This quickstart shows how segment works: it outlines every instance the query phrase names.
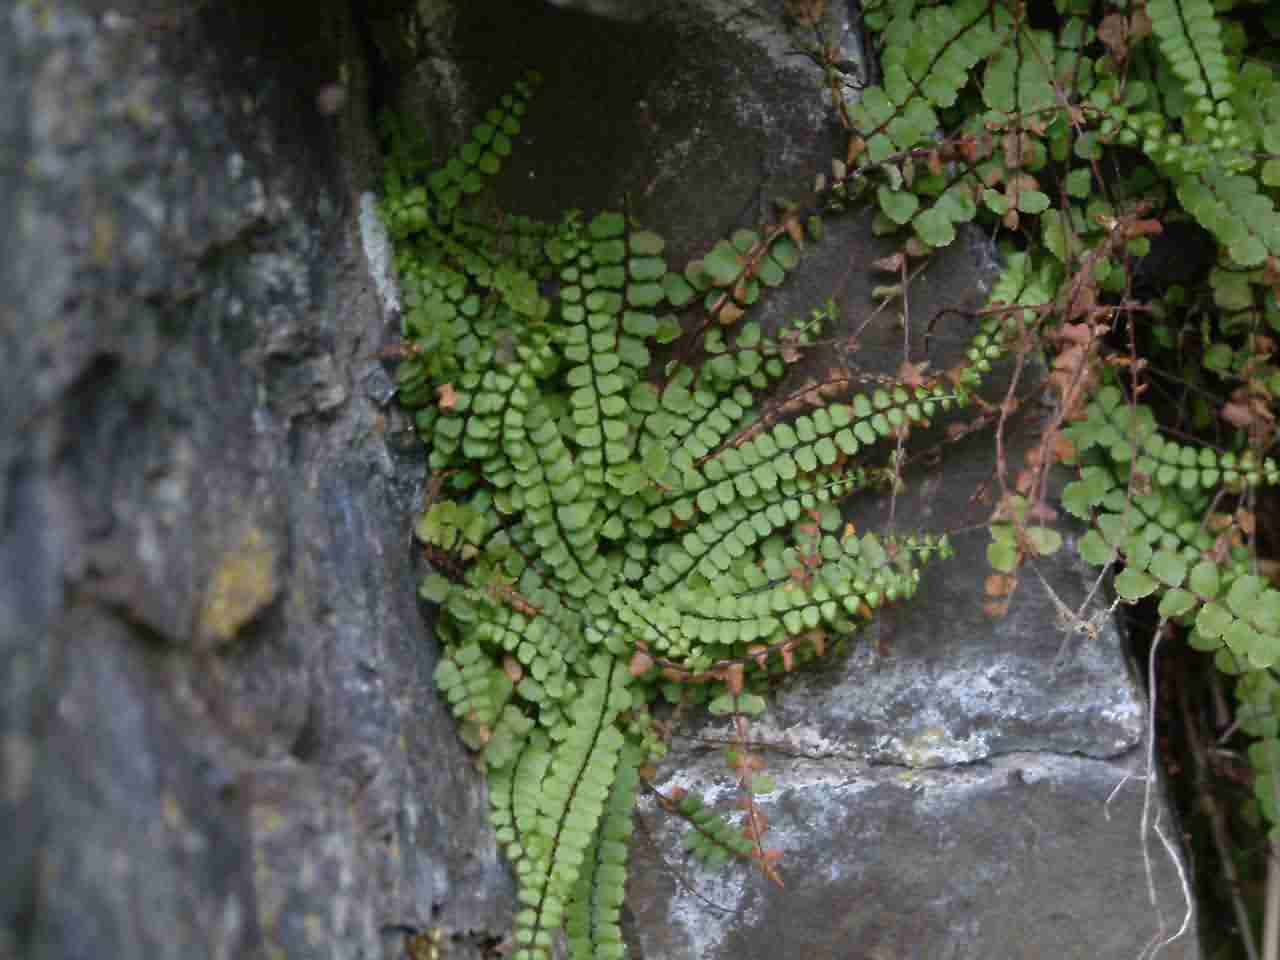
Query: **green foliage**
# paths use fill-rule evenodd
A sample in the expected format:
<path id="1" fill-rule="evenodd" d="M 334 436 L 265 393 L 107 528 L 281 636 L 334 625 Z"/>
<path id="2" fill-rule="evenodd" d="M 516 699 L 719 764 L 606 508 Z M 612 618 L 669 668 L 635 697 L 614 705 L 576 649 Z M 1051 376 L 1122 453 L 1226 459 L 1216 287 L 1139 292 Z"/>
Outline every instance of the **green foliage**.
<path id="1" fill-rule="evenodd" d="M 712 869 L 718 869 L 732 859 L 745 859 L 751 856 L 753 849 L 752 842 L 727 822 L 724 818 L 705 806 L 698 795 L 690 793 L 680 799 L 677 812 L 688 821 L 690 828 L 682 837 L 681 845 L 697 859 Z"/>
<path id="2" fill-rule="evenodd" d="M 1077 547 L 1089 563 L 1123 565 L 1113 584 L 1122 600 L 1154 599 L 1162 616 L 1184 626 L 1191 646 L 1213 652 L 1220 669 L 1236 676 L 1242 729 L 1269 739 L 1277 736 L 1275 685 L 1269 673 L 1280 651 L 1275 589 L 1262 579 L 1231 509 L 1247 509 L 1252 488 L 1280 482 L 1275 462 L 1263 455 L 1274 441 L 1280 382 L 1272 332 L 1280 330 L 1280 77 L 1274 65 L 1276 18 L 1257 18 L 1258 3 L 1162 0 L 1101 10 L 1077 0 L 1056 0 L 1057 16 L 1030 19 L 1019 5 L 972 0 L 935 4 L 909 0 L 869 0 L 865 18 L 880 47 L 883 79 L 845 109 L 852 141 L 847 164 L 837 164 L 836 200 L 864 190 L 877 209 L 880 232 L 911 228 L 903 253 L 916 258 L 953 241 L 957 224 L 973 221 L 1013 236 L 991 304 L 1007 304 L 1054 366 L 1050 381 L 1060 405 L 1045 450 L 1062 422 L 1078 456 L 1079 477 L 1063 494 L 1062 507 L 1092 525 Z M 1060 549 L 1058 536 L 1036 519 L 1035 477 L 1003 497 L 993 519 L 988 557 L 998 576 L 989 590 L 999 601 L 1024 562 Z M 1164 276 L 1141 277 L 1140 263 L 1168 227 L 1190 224 L 1203 231 L 1214 258 L 1201 288 L 1195 271 Z M 1183 439 L 1158 426 L 1158 416 L 1181 405 L 1199 432 L 1224 421 L 1229 435 L 1217 448 Z M 1148 374 L 1156 363 L 1166 363 L 1187 387 L 1186 399 L 1159 407 L 1133 402 L 1132 395 L 1163 383 Z M 1273 793 L 1274 750 L 1252 750 L 1262 810 L 1278 823 Z M 1117 359 L 1102 337 L 1111 330 L 1127 343 L 1127 401 L 1108 365 Z M 1155 298 L 1139 307 L 1134 294 L 1144 281 L 1160 286 Z"/>
<path id="3" fill-rule="evenodd" d="M 1217 665 L 1227 673 L 1264 670 L 1280 660 L 1280 592 L 1250 571 L 1248 551 L 1237 547 L 1218 560 L 1213 554 L 1214 540 L 1200 521 L 1209 503 L 1205 492 L 1223 484 L 1235 487 L 1280 482 L 1280 468 L 1269 458 L 1258 465 L 1248 453 L 1241 457 L 1166 441 L 1155 428 L 1151 410 L 1140 404 L 1126 404 L 1118 387 L 1103 388 L 1090 406 L 1089 417 L 1066 431 L 1081 458 L 1082 476 L 1064 491 L 1063 504 L 1072 513 L 1093 523 L 1080 546 L 1085 559 L 1101 565 L 1122 559 L 1126 567 L 1116 579 L 1116 592 L 1129 601 L 1159 593 L 1161 615 L 1190 627 L 1189 642 L 1198 649 L 1216 651 Z M 1133 492 L 1135 477 L 1146 493 Z"/>
<path id="4" fill-rule="evenodd" d="M 469 746 L 484 753 L 495 831 L 518 876 L 517 958 L 545 957 L 562 927 L 575 957 L 622 957 L 618 918 L 639 764 L 663 750 L 649 715 L 656 701 L 699 702 L 739 723 L 763 710 L 769 678 L 824 650 L 826 636 L 849 634 L 882 606 L 914 594 L 924 562 L 950 551 L 946 539 L 927 535 L 881 536 L 843 530 L 838 501 L 869 483 L 854 457 L 970 403 L 983 375 L 1013 339 L 1018 319 L 993 316 L 980 323 L 965 364 L 941 379 L 855 391 L 849 383 L 796 405 L 761 409 L 756 395 L 781 379 L 831 309 L 769 334 L 743 316 L 766 289 L 780 285 L 798 262 L 804 233 L 796 218 L 737 233 L 678 271 L 667 268 L 663 239 L 613 212 L 545 224 L 483 212 L 478 187 L 508 153 L 529 88 L 522 84 L 443 166 L 427 173 L 399 166 L 388 177 L 383 206 L 406 291 L 403 332 L 407 356 L 396 373 L 401 395 L 426 445 L 434 483 L 415 531 L 437 565 L 421 594 L 442 607 L 438 630 L 445 648 L 435 676 Z M 691 822 L 689 849 L 709 864 L 745 857 L 775 877 L 759 841 L 759 816 L 740 832 L 687 796 L 672 808 Z M 769 784 L 743 768 L 748 795 Z"/>
<path id="5" fill-rule="evenodd" d="M 1081 476 L 1064 490 L 1063 507 L 1092 525 L 1079 544 L 1081 557 L 1099 566 L 1121 561 L 1125 567 L 1115 580 L 1116 593 L 1128 601 L 1157 597 L 1159 615 L 1187 628 L 1187 642 L 1196 649 L 1211 652 L 1220 671 L 1241 677 L 1236 687 L 1244 732 L 1272 738 L 1279 727 L 1272 669 L 1280 660 L 1280 592 L 1253 571 L 1250 552 L 1240 543 L 1225 550 L 1203 523 L 1212 492 L 1223 486 L 1238 493 L 1251 485 L 1280 483 L 1280 469 L 1270 457 L 1259 462 L 1247 451 L 1239 456 L 1166 440 L 1156 429 L 1151 411 L 1141 404 L 1125 403 L 1119 389 L 1107 386 L 1096 397 L 1086 418 L 1067 430 L 1080 456 Z M 1278 822 L 1272 783 L 1278 769 L 1269 752 L 1257 744 L 1249 751 L 1257 776 L 1258 798 L 1269 821 Z"/>
<path id="6" fill-rule="evenodd" d="M 1108 238 L 1108 224 L 1132 208 L 1133 190 L 1116 205 L 1092 190 L 1092 165 L 1109 145 L 1139 148 L 1169 182 L 1182 208 L 1221 241 L 1235 266 L 1252 269 L 1280 250 L 1280 217 L 1274 204 L 1280 154 L 1280 92 L 1274 72 L 1228 48 L 1210 0 L 1153 0 L 1142 14 L 1113 13 L 1095 23 L 1077 3 L 1059 0 L 1059 20 L 1053 29 L 1032 28 L 1015 6 L 978 0 L 929 5 L 910 0 L 882 0 L 866 4 L 866 23 L 879 33 L 884 81 L 866 89 L 848 113 L 860 166 L 852 178 L 857 183 L 870 176 L 882 181 L 874 193 L 887 230 L 907 223 L 928 248 L 949 245 L 957 224 L 977 220 L 1017 229 L 1024 217 L 1042 216 L 1044 245 L 1068 265 Z M 1045 177 L 1071 165 L 1058 199 Z M 1094 269 L 1118 276 L 1109 249 Z"/>
<path id="7" fill-rule="evenodd" d="M 491 210 L 482 188 L 509 155 L 535 77 L 517 87 L 440 167 L 416 169 L 422 151 L 393 146 L 383 206 L 405 295 L 399 393 L 427 447 L 433 490 L 415 529 L 436 565 L 421 594 L 441 606 L 439 684 L 470 747 L 484 752 L 495 831 L 517 873 L 517 958 L 547 957 L 561 927 L 576 958 L 625 956 L 618 925 L 631 816 L 641 763 L 664 749 L 650 714 L 660 700 L 700 704 L 740 726 L 764 709 L 771 679 L 917 589 L 922 564 L 949 551 L 944 537 L 855 535 L 842 527 L 839 502 L 872 482 L 859 460 L 940 416 L 971 407 L 985 374 L 1008 352 L 1044 352 L 1058 406 L 1034 471 L 1072 455 L 1079 475 L 1062 493 L 1062 509 L 1090 524 L 1077 549 L 1093 565 L 1123 564 L 1114 589 L 1127 602 L 1149 597 L 1237 682 L 1242 730 L 1264 739 L 1253 752 L 1261 808 L 1271 820 L 1280 688 L 1269 671 L 1280 657 L 1280 593 L 1254 572 L 1248 547 L 1207 530 L 1210 504 L 1280 480 L 1275 462 L 1264 456 L 1280 381 L 1264 333 L 1279 329 L 1280 80 L 1251 55 L 1242 25 L 1204 0 L 1155 0 L 1125 13 L 1058 0 L 1056 21 L 1031 25 L 1022 7 L 989 0 L 867 0 L 864 19 L 879 41 L 883 80 L 840 108 L 851 146 L 811 205 L 714 243 L 703 256 L 672 270 L 661 237 L 614 212 L 543 223 Z M 787 279 L 822 220 L 865 192 L 880 232 L 909 234 L 891 267 L 902 282 L 878 289 L 888 300 L 903 294 L 909 261 L 953 242 L 959 226 L 972 221 L 1004 233 L 1003 266 L 961 365 L 938 379 L 913 375 L 866 390 L 825 382 L 791 403 L 767 399 L 832 310 L 770 332 L 747 318 L 754 303 Z M 1195 386 L 1201 427 L 1217 414 L 1234 428 L 1229 450 L 1187 441 L 1158 426 L 1156 408 L 1127 399 L 1111 366 L 1127 371 L 1129 394 L 1142 395 L 1145 359 L 1111 355 L 1102 338 L 1111 328 L 1166 349 L 1194 344 L 1179 373 Z M 1063 548 L 1036 475 L 1003 494 L 991 523 L 989 594 L 1010 591 L 1020 566 Z M 1136 268 L 1165 226 L 1181 222 L 1202 228 L 1218 255 L 1202 292 L 1169 283 L 1134 324 Z M 689 795 L 661 804 L 690 821 L 685 846 L 709 865 L 746 858 L 773 876 L 753 818 L 740 831 Z M 1200 396 L 1236 383 L 1231 402 L 1213 409 Z M 759 787 L 741 758 L 738 779 L 748 797 Z"/>

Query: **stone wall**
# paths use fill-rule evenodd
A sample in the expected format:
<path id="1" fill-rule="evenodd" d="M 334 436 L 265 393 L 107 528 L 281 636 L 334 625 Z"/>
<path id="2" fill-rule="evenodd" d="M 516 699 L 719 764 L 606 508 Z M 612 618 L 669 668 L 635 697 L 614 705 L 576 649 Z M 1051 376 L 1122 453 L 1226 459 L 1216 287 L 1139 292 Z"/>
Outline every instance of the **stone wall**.
<path id="1" fill-rule="evenodd" d="M 409 517 L 422 496 L 423 460 L 396 409 L 384 355 L 396 323 L 372 250 L 367 196 L 378 171 L 370 105 L 389 105 L 418 118 L 441 149 L 527 67 L 547 78 L 497 193 L 504 207 L 540 216 L 621 207 L 666 235 L 677 258 L 765 215 L 774 198 L 802 193 L 836 143 L 817 70 L 786 30 L 782 2 L 668 4 L 652 18 L 615 23 L 536 2 L 188 3 L 19 0 L 0 20 L 0 606 L 0 848 L 7 852 L 0 957 L 402 957 L 413 933 L 439 928 L 454 959 L 490 954 L 508 932 L 512 887 L 487 825 L 482 781 L 433 692 L 430 611 L 417 602 Z M 1142 708 L 1113 629 L 1064 644 L 1045 596 L 1028 587 L 1026 604 L 994 628 L 977 617 L 980 538 L 970 539 L 963 575 L 931 571 L 919 607 L 883 622 L 872 645 L 790 685 L 761 729 L 795 754 L 773 756 L 781 789 L 767 801 L 786 853 L 787 891 L 747 873 L 706 876 L 680 861 L 673 827 L 643 813 L 632 888 L 632 941 L 647 958 L 1136 956 L 1150 937 L 1181 922 L 1181 897 L 1168 862 L 1157 859 L 1158 911 L 1146 901 L 1136 785 L 1105 806 L 1111 789 L 1141 762 Z M 869 309 L 868 260 L 888 248 L 855 219 L 838 225 L 794 285 L 793 309 L 834 294 L 853 318 Z M 916 309 L 978 301 L 990 272 L 983 242 L 946 256 L 926 279 Z M 938 482 L 956 499 L 903 502 L 897 522 L 947 526 L 980 472 L 984 448 L 973 444 Z M 716 788 L 728 769 L 694 740 L 662 772 Z M 851 11 L 829 2 L 827 27 L 857 72 L 861 47 Z M 898 333 L 867 332 L 870 363 L 896 367 Z M 1059 588 L 1081 592 L 1082 572 L 1064 565 Z M 1186 939 L 1163 956 L 1195 956 Z"/>

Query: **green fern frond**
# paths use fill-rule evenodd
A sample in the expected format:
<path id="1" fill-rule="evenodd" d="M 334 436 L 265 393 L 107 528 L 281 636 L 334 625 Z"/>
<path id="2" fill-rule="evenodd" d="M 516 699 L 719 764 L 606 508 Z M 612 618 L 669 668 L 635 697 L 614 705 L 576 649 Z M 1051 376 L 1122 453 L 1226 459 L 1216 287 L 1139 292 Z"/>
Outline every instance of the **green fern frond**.
<path id="1" fill-rule="evenodd" d="M 1183 206 L 1225 246 L 1233 262 L 1242 267 L 1260 266 L 1268 257 L 1280 255 L 1280 216 L 1272 198 L 1260 190 L 1258 182 L 1254 177 L 1234 174 L 1219 170 L 1209 170 L 1184 176 L 1176 181 L 1177 195 Z"/>
<path id="2" fill-rule="evenodd" d="M 690 828 L 682 837 L 681 844 L 693 857 L 710 869 L 719 869 L 732 859 L 749 861 L 754 851 L 754 843 L 740 831 L 728 823 L 723 817 L 704 805 L 700 795 L 693 793 L 686 793 L 677 804 L 677 812 L 689 822 Z"/>
<path id="3" fill-rule="evenodd" d="M 435 675 L 436 687 L 445 695 L 455 716 L 460 722 L 460 736 L 473 749 L 480 749 L 488 739 L 493 725 L 512 691 L 512 684 L 502 671 L 494 667 L 477 643 L 468 643 L 451 652 L 438 663 Z"/>
<path id="4" fill-rule="evenodd" d="M 1099 446 L 1112 462 L 1132 464 L 1132 470 L 1162 486 L 1178 486 L 1187 491 L 1210 490 L 1224 484 L 1230 488 L 1280 483 L 1280 467 L 1271 457 L 1258 462 L 1251 452 L 1220 454 L 1207 447 L 1197 447 L 1168 440 L 1158 432 L 1152 411 L 1143 404 L 1127 404 L 1120 390 L 1113 385 L 1100 390 L 1089 407 L 1086 418 L 1068 428 L 1067 433 L 1077 451 L 1082 453 Z"/>
<path id="5" fill-rule="evenodd" d="M 534 729 L 533 721 L 516 708 L 510 708 L 503 713 L 486 756 L 489 760 L 488 779 L 491 819 L 498 838 L 512 863 L 521 863 L 524 852 L 522 839 L 534 832 L 537 822 L 539 793 L 551 760 L 550 742 L 545 732 Z"/>
<path id="6" fill-rule="evenodd" d="M 539 790 L 537 822 L 532 831 L 522 837 L 523 858 L 516 866 L 519 882 L 518 898 L 523 907 L 516 916 L 517 959 L 529 960 L 549 954 L 553 933 L 561 926 L 581 868 L 596 831 L 615 778 L 615 770 L 624 741 L 614 722 L 618 713 L 630 706 L 626 666 L 616 659 L 604 655 L 595 660 L 595 675 L 583 683 L 571 714 L 571 724 L 563 740 L 553 749 L 550 765 Z"/>
<path id="7" fill-rule="evenodd" d="M 565 928 L 571 956 L 575 960 L 623 960 L 628 954 L 620 926 L 621 910 L 625 895 L 626 869 L 629 851 L 628 841 L 633 831 L 633 817 L 639 780 L 639 768 L 644 755 L 636 745 L 625 744 L 619 755 L 615 775 L 600 825 L 586 853 L 565 919 Z"/>
<path id="8" fill-rule="evenodd" d="M 516 476 L 510 503 L 513 510 L 521 513 L 550 570 L 557 574 L 570 596 L 583 597 L 606 575 L 606 566 L 598 554 L 597 531 L 604 519 L 597 509 L 598 498 L 577 465 L 545 403 L 538 400 L 531 377 L 519 379 L 504 421 L 503 444 Z"/>
<path id="9" fill-rule="evenodd" d="M 796 522 L 805 511 L 845 495 L 865 484 L 865 473 L 859 470 L 827 480 L 816 476 L 798 476 L 793 479 L 780 481 L 774 489 L 762 492 L 749 473 L 741 473 L 734 482 L 740 498 L 723 507 L 716 507 L 678 540 L 666 545 L 658 551 L 659 564 L 644 576 L 643 589 L 650 595 L 659 595 L 683 582 L 695 570 L 710 582 L 723 575 L 754 548 L 759 541 Z M 693 502 L 687 498 L 679 501 L 671 508 L 658 508 L 652 515 L 657 526 L 666 528 L 677 522 L 687 523 L 693 519 Z"/>
<path id="10" fill-rule="evenodd" d="M 1123 560 L 1126 569 L 1114 581 L 1118 594 L 1132 601 L 1158 593 L 1160 614 L 1192 627 L 1187 641 L 1199 650 L 1216 651 L 1219 667 L 1229 672 L 1264 669 L 1280 661 L 1280 592 L 1248 570 L 1243 550 L 1215 561 L 1212 538 L 1202 523 L 1209 492 L 1225 485 L 1231 488 L 1280 482 L 1280 468 L 1270 458 L 1259 464 L 1249 452 L 1239 456 L 1172 442 L 1159 435 L 1151 410 L 1140 404 L 1126 404 L 1118 387 L 1103 387 L 1090 405 L 1087 417 L 1066 430 L 1083 463 L 1081 477 L 1064 490 L 1063 505 L 1075 515 L 1092 520 L 1093 528 L 1080 541 L 1080 556 L 1097 565 Z M 1140 477 L 1150 489 L 1146 492 L 1131 492 L 1129 484 Z"/>
<path id="11" fill-rule="evenodd" d="M 1148 0 L 1146 10 L 1162 53 L 1183 85 L 1185 92 L 1199 104 L 1206 104 L 1201 109 L 1209 113 L 1213 105 L 1228 100 L 1233 92 L 1232 70 L 1224 51 L 1219 24 L 1210 0 Z"/>
<path id="12" fill-rule="evenodd" d="M 897 387 L 854 396 L 851 404 L 832 404 L 773 427 L 720 452 L 700 464 L 684 459 L 679 483 L 679 499 L 660 505 L 652 516 L 657 524 L 666 517 L 663 509 L 677 510 L 681 501 L 691 501 L 705 515 L 738 501 L 744 490 L 772 490 L 781 483 L 834 465 L 842 455 L 850 456 L 909 425 L 923 424 L 952 405 L 954 396 L 939 383 L 915 388 Z"/>

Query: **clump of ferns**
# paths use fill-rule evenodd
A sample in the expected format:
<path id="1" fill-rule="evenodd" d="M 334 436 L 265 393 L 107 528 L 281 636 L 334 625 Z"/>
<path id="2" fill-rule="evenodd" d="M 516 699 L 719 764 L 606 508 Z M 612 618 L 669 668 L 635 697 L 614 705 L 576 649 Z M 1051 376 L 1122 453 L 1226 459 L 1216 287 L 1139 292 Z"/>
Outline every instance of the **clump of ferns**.
<path id="1" fill-rule="evenodd" d="M 1266 328 L 1275 328 L 1277 92 L 1271 72 L 1243 58 L 1244 36 L 1204 3 L 1160 1 L 1090 22 L 1091 8 L 1063 1 L 1053 30 L 1030 27 L 1020 5 L 970 0 L 944 5 L 888 0 L 866 6 L 866 22 L 881 38 L 883 81 L 837 111 L 850 132 L 849 149 L 804 208 L 783 208 L 776 222 L 735 234 L 680 271 L 667 270 L 661 238 L 612 213 L 549 224 L 481 214 L 471 200 L 510 152 L 528 89 L 520 89 L 476 127 L 472 140 L 420 184 L 393 171 L 384 204 L 406 293 L 400 391 L 430 449 L 433 493 L 416 529 L 443 571 L 424 582 L 424 595 L 441 604 L 446 653 L 437 674 L 470 746 L 484 751 L 495 825 L 519 876 L 518 944 L 529 957 L 546 952 L 562 918 L 576 956 L 616 956 L 629 815 L 644 760 L 664 750 L 654 702 L 701 703 L 734 721 L 747 827 L 736 831 L 688 797 L 665 796 L 661 805 L 690 817 L 695 854 L 714 859 L 743 856 L 775 875 L 751 789 L 759 784 L 744 730 L 773 677 L 852 630 L 880 604 L 912 594 L 921 562 L 946 549 L 936 538 L 857 537 L 843 528 L 836 502 L 867 482 L 855 458 L 950 409 L 969 407 L 999 428 L 1021 403 L 1018 375 L 1033 352 L 1047 351 L 1056 412 L 1010 489 L 998 455 L 1002 495 L 992 520 L 990 609 L 1002 610 L 1023 562 L 1062 548 L 1044 474 L 1054 461 L 1078 466 L 1061 507 L 1092 524 L 1079 549 L 1089 562 L 1126 565 L 1115 586 L 1123 600 L 1159 592 L 1162 616 L 1193 626 L 1191 642 L 1216 650 L 1220 667 L 1243 674 L 1237 688 L 1250 731 L 1276 742 L 1270 666 L 1278 656 L 1276 592 L 1254 573 L 1245 543 L 1203 536 L 1207 505 L 1278 479 L 1264 452 L 1277 385 Z M 882 232 L 911 227 L 900 252 L 875 264 L 894 275 L 879 291 L 887 304 L 906 297 L 917 264 L 973 219 L 1004 233 L 1004 266 L 964 365 L 935 378 L 910 365 L 895 383 L 862 393 L 841 377 L 805 385 L 761 406 L 755 396 L 778 384 L 815 332 L 801 324 L 768 335 L 745 317 L 764 291 L 783 282 L 815 224 L 805 219 L 871 194 Z M 1204 362 L 1243 381 L 1221 414 L 1244 431 L 1230 451 L 1169 440 L 1140 399 L 1148 384 L 1136 351 L 1113 352 L 1106 339 L 1181 308 L 1176 291 L 1143 306 L 1133 302 L 1131 262 L 1174 217 L 1195 220 L 1221 248 L 1209 285 L 1218 314 L 1208 321 Z M 991 360 L 1013 349 L 1016 374 L 1003 400 L 985 404 L 975 391 Z M 1110 150 L 1140 148 L 1148 163 L 1105 177 Z M 1270 818 L 1271 770 L 1258 751 L 1259 795 Z"/>
<path id="2" fill-rule="evenodd" d="M 631 812 L 647 761 L 665 752 L 656 703 L 699 704 L 732 721 L 736 745 L 730 760 L 742 794 L 743 824 L 734 828 L 691 795 L 661 794 L 659 804 L 689 820 L 689 851 L 709 863 L 743 858 L 780 883 L 755 793 L 772 789 L 746 735 L 771 683 L 917 588 L 922 563 L 950 551 L 944 536 L 859 534 L 843 522 L 837 503 L 868 483 L 861 461 L 885 439 L 901 442 L 912 429 L 973 402 L 982 379 L 1017 331 L 1000 311 L 982 320 L 963 363 L 943 375 L 862 388 L 849 376 L 806 382 L 762 403 L 756 397 L 778 387 L 831 310 L 770 333 L 746 318 L 751 306 L 795 268 L 807 238 L 802 209 L 786 205 L 775 222 L 736 232 L 678 271 L 667 269 L 662 238 L 611 212 L 547 223 L 485 213 L 472 200 L 510 152 L 530 88 L 523 83 L 476 126 L 469 141 L 429 174 L 392 165 L 383 202 L 404 295 L 399 393 L 427 447 L 432 479 L 416 531 L 438 569 L 423 582 L 422 595 L 441 607 L 437 630 L 445 648 L 435 676 L 469 746 L 483 753 L 494 827 L 517 873 L 517 957 L 545 956 L 562 927 L 575 957 L 622 956 L 619 921 Z"/>

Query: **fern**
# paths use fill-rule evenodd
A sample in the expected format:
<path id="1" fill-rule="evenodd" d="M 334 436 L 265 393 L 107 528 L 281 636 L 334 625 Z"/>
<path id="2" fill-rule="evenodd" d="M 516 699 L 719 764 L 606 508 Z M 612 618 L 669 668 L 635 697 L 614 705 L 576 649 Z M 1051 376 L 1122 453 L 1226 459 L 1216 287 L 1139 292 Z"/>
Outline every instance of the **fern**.
<path id="1" fill-rule="evenodd" d="M 1210 0 L 1149 0 L 1146 10 L 1162 53 L 1181 83 L 1185 94 L 1195 99 L 1197 109 L 1206 114 L 1211 114 L 1215 106 L 1227 102 L 1233 91 L 1230 65 L 1224 51 L 1219 25 Z"/>
<path id="2" fill-rule="evenodd" d="M 565 924 L 571 957 L 577 960 L 617 960 L 627 955 L 620 926 L 621 907 L 624 899 L 629 838 L 633 829 L 632 815 L 639 781 L 639 768 L 643 753 L 638 746 L 628 743 L 622 749 L 601 823 L 586 854 L 571 901 Z"/>
<path id="3" fill-rule="evenodd" d="M 1100 390 L 1087 419 L 1067 431 L 1080 454 L 1099 452 L 1102 463 L 1084 468 L 1084 476 L 1064 491 L 1064 506 L 1081 518 L 1092 519 L 1095 527 L 1081 542 L 1081 555 L 1088 561 L 1106 564 L 1122 558 L 1126 567 L 1116 580 L 1117 592 L 1133 601 L 1160 592 L 1160 614 L 1192 627 L 1188 641 L 1200 650 L 1219 651 L 1219 666 L 1231 673 L 1268 668 L 1280 660 L 1280 592 L 1247 570 L 1247 556 L 1235 551 L 1224 564 L 1206 557 L 1213 542 L 1197 521 L 1208 505 L 1203 492 L 1224 483 L 1231 487 L 1280 482 L 1280 468 L 1269 458 L 1259 464 L 1248 454 L 1242 457 L 1167 441 L 1157 431 L 1151 411 L 1143 405 L 1125 405 L 1117 387 Z M 1143 476 L 1151 492 L 1130 496 L 1127 483 L 1135 476 Z"/>
<path id="4" fill-rule="evenodd" d="M 507 153 L 529 90 L 524 85 L 477 129 L 472 140 L 433 172 L 393 171 L 383 205 L 406 286 L 406 357 L 396 377 L 428 450 L 435 481 L 415 530 L 438 564 L 421 593 L 441 606 L 445 654 L 435 674 L 470 746 L 485 753 L 493 825 L 518 877 L 517 957 L 547 956 L 562 926 L 575 956 L 623 956 L 618 923 L 629 821 L 641 759 L 663 750 L 647 714 L 655 698 L 706 702 L 713 713 L 744 718 L 764 708 L 759 692 L 772 674 L 824 649 L 825 632 L 850 633 L 881 606 L 913 595 L 923 563 L 950 550 L 945 538 L 842 533 L 838 501 L 869 482 L 853 458 L 970 403 L 982 376 L 1017 334 L 1017 318 L 993 316 L 982 323 L 966 362 L 947 379 L 859 390 L 835 380 L 790 401 L 761 411 L 754 393 L 777 382 L 815 333 L 813 323 L 786 325 L 770 336 L 743 315 L 798 264 L 805 233 L 795 210 L 757 230 L 740 230 L 676 273 L 666 267 L 663 239 L 612 213 L 545 224 L 510 218 L 486 222 L 471 199 Z M 682 808 L 695 827 L 694 854 L 718 863 L 717 850 L 751 859 L 776 878 L 758 845 L 763 816 L 753 813 L 756 835 L 747 838 L 689 800 Z M 652 377 L 665 343 L 671 355 L 660 378 Z"/>
<path id="5" fill-rule="evenodd" d="M 394 149 L 383 205 L 405 294 L 398 390 L 426 446 L 433 485 L 415 529 L 436 567 L 421 592 L 439 605 L 445 652 L 436 675 L 468 745 L 484 752 L 495 831 L 518 875 L 517 957 L 548 957 L 562 928 L 575 958 L 625 956 L 618 928 L 630 811 L 642 762 L 664 749 L 649 714 L 659 700 L 701 704 L 738 725 L 762 710 L 772 678 L 917 590 L 923 565 L 950 552 L 946 538 L 914 533 L 891 537 L 842 529 L 840 502 L 873 482 L 864 458 L 959 410 L 1005 416 L 977 399 L 986 375 L 1003 355 L 1045 347 L 1060 408 L 1043 449 L 1072 455 L 1080 473 L 1061 498 L 1065 510 L 1091 523 L 1078 548 L 1089 563 L 1125 565 L 1114 584 L 1123 600 L 1159 596 L 1160 610 L 1239 680 L 1242 724 L 1265 741 L 1256 753 L 1259 782 L 1276 774 L 1275 686 L 1265 671 L 1280 658 L 1278 592 L 1250 571 L 1242 545 L 1222 554 L 1201 522 L 1214 497 L 1280 481 L 1276 464 L 1256 451 L 1221 452 L 1169 437 L 1146 406 L 1126 400 L 1103 365 L 1102 332 L 1124 310 L 1137 258 L 1166 221 L 1182 216 L 1203 226 L 1221 249 L 1213 297 L 1234 312 L 1217 328 L 1212 370 L 1248 377 L 1250 410 L 1280 393 L 1255 355 L 1263 323 L 1280 328 L 1280 308 L 1267 299 L 1280 249 L 1280 84 L 1267 68 L 1243 61 L 1239 38 L 1205 0 L 1151 0 L 1149 35 L 1137 12 L 1102 12 L 1065 0 L 1052 26 L 1030 24 L 1022 7 L 989 0 L 882 0 L 865 4 L 866 25 L 878 34 L 884 76 L 853 104 L 836 103 L 851 143 L 808 202 L 716 242 L 698 259 L 672 270 L 661 237 L 614 211 L 544 223 L 490 212 L 478 197 L 510 153 L 536 76 L 519 85 L 438 168 L 414 168 L 416 152 Z M 877 296 L 902 297 L 911 267 L 975 221 L 1021 238 L 1005 245 L 1002 271 L 957 368 L 870 387 L 835 377 L 778 397 L 788 366 L 820 332 L 812 321 L 764 331 L 748 312 L 795 268 L 822 220 L 865 194 L 877 210 L 875 230 L 907 233 L 899 254 L 876 264 L 896 276 Z M 1021 564 L 1062 548 L 1032 479 L 1005 493 L 992 519 L 989 557 L 1007 591 Z M 709 864 L 744 858 L 775 877 L 759 842 L 761 818 L 744 834 L 688 796 L 660 803 L 691 822 L 688 849 Z M 1099 189 L 1104 155 L 1134 147 L 1150 160 Z M 1176 292 L 1150 307 L 1154 317 L 1179 307 Z"/>
<path id="6" fill-rule="evenodd" d="M 682 837 L 681 844 L 692 855 L 711 869 L 718 869 L 733 859 L 749 860 L 753 851 L 753 842 L 718 814 L 704 806 L 703 802 L 697 794 L 687 793 L 674 805 L 678 814 L 689 822 L 690 828 Z"/>

